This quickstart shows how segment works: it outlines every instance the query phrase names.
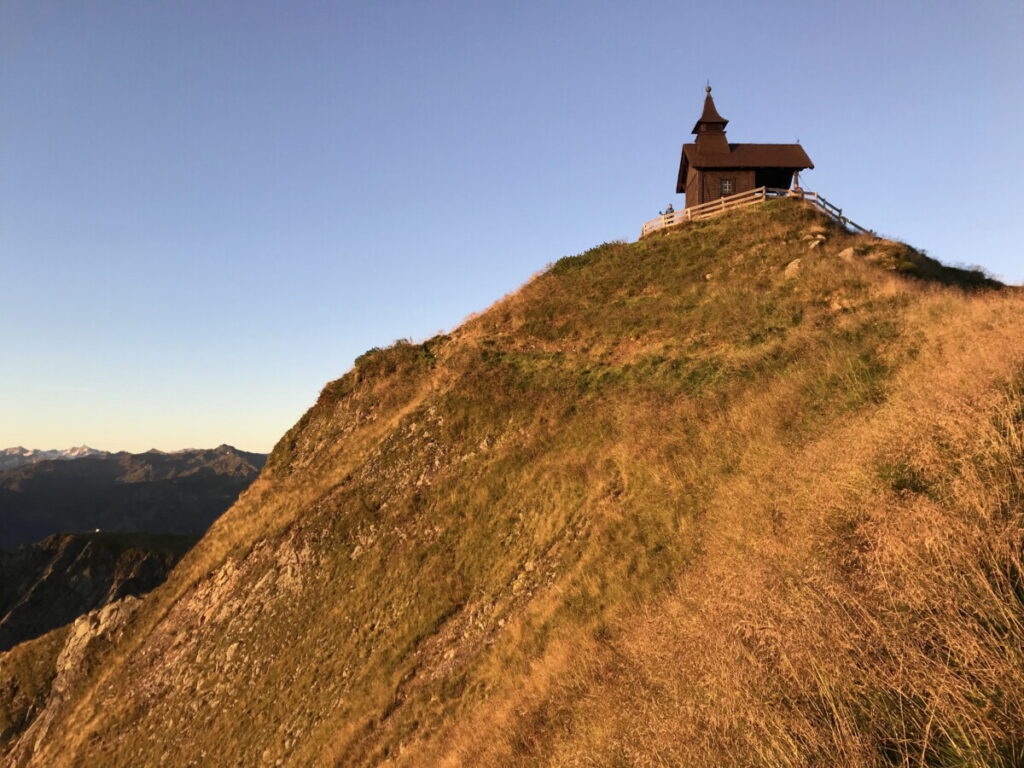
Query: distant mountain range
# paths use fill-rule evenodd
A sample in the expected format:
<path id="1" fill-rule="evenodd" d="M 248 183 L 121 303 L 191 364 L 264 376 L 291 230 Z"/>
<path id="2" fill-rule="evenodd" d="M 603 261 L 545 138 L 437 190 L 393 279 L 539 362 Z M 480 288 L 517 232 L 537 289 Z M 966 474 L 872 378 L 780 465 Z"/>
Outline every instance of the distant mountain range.
<path id="1" fill-rule="evenodd" d="M 27 449 L 21 446 L 0 450 L 0 471 L 11 469 L 48 460 L 67 460 L 88 457 L 101 457 L 110 456 L 109 452 L 98 450 L 84 445 L 67 449 L 46 450 L 34 449 Z"/>
<path id="2" fill-rule="evenodd" d="M 0 549 L 10 550 L 24 544 L 38 541 L 52 534 L 101 530 L 108 531 L 201 535 L 257 476 L 267 456 L 263 454 L 245 452 L 224 444 L 215 448 L 166 453 L 154 450 L 138 454 L 98 451 L 84 446 L 61 451 L 42 451 L 11 447 L 0 454 L 0 517 Z"/>

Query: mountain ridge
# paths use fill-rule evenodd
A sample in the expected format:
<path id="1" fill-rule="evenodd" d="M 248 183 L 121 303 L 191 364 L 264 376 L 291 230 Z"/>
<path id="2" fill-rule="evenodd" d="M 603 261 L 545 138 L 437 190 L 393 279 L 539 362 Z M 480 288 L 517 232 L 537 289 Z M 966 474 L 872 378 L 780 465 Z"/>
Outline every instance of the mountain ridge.
<path id="1" fill-rule="evenodd" d="M 266 454 L 243 451 L 227 443 L 223 443 L 212 449 L 188 448 L 171 451 L 152 448 L 142 452 L 120 451 L 110 451 L 92 448 L 86 445 L 76 446 L 65 449 L 28 449 L 23 446 L 15 446 L 0 450 L 0 472 L 29 464 L 52 460 L 71 460 L 89 457 L 103 458 L 113 456 L 123 456 L 153 454 L 170 455 L 180 455 L 206 451 L 223 453 L 230 452 L 253 456 L 261 456 Z"/>
<path id="2" fill-rule="evenodd" d="M 45 459 L 0 471 L 0 549 L 12 549 L 56 533 L 92 531 L 96 529 L 158 533 L 201 534 L 255 477 L 265 461 L 265 455 L 245 452 L 223 445 L 213 449 L 192 449 L 173 453 L 149 452 L 138 454 L 122 452 L 80 456 L 73 459 Z"/>
<path id="3" fill-rule="evenodd" d="M 26 449 L 22 445 L 0 450 L 0 471 L 17 468 L 24 465 L 47 460 L 71 460 L 88 456 L 108 456 L 110 452 L 94 449 L 84 445 L 64 449 Z"/>

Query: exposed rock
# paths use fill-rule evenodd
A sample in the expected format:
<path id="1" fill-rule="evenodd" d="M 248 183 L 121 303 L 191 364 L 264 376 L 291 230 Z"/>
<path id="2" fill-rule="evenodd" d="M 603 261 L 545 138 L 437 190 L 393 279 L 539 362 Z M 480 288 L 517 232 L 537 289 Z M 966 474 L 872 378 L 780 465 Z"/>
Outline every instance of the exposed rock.
<path id="1" fill-rule="evenodd" d="M 799 274 L 802 268 L 802 263 L 801 259 L 797 258 L 787 264 L 784 270 L 784 277 L 787 279 L 795 279 Z"/>
<path id="2" fill-rule="evenodd" d="M 830 309 L 833 313 L 847 311 L 853 306 L 849 300 L 839 296 L 833 296 L 830 300 Z"/>
<path id="3" fill-rule="evenodd" d="M 64 646 L 70 627 L 66 626 L 34 640 L 25 642 L 8 652 L 0 653 L 0 763 L 2 763 L 6 745 L 26 729 L 31 723 L 33 718 L 43 709 L 50 694 L 56 672 L 56 660 Z"/>
<path id="4" fill-rule="evenodd" d="M 140 604 L 140 599 L 133 596 L 127 596 L 122 599 L 90 612 L 77 619 L 71 627 L 64 647 L 57 659 L 53 691 L 58 694 L 66 692 L 77 678 L 84 674 L 85 662 L 90 644 L 100 639 L 107 638 L 125 626 Z"/>
<path id="5" fill-rule="evenodd" d="M 56 658 L 50 690 L 43 707 L 36 712 L 29 712 L 21 733 L 10 746 L 5 755 L 5 765 L 16 766 L 24 764 L 46 740 L 51 726 L 64 704 L 72 695 L 75 689 L 92 671 L 96 659 L 103 657 L 96 651 L 99 645 L 108 646 L 117 639 L 139 607 L 141 600 L 133 596 L 128 596 L 78 618 L 67 632 L 63 646 Z M 13 734 L 6 734 L 7 738 L 13 738 Z M 1 750 L 9 745 L 0 745 Z"/>
<path id="6" fill-rule="evenodd" d="M 856 257 L 855 251 L 853 247 L 847 247 L 838 253 L 838 258 L 843 261 L 848 263 L 852 263 L 857 260 Z"/>

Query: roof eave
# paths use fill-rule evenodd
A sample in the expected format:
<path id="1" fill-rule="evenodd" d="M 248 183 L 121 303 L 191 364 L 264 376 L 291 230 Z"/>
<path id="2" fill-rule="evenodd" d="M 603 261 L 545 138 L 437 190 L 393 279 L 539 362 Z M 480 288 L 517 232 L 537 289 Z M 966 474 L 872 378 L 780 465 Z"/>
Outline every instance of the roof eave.
<path id="1" fill-rule="evenodd" d="M 684 144 L 681 151 L 681 159 L 679 172 L 677 180 L 676 194 L 685 194 L 685 189 L 686 179 L 688 168 L 688 160 L 686 154 L 686 145 Z"/>
<path id="2" fill-rule="evenodd" d="M 763 168 L 802 170 L 813 169 L 813 164 L 808 165 L 791 163 L 787 164 L 772 164 L 768 163 L 746 164 L 698 164 L 694 163 L 693 167 L 698 170 L 755 170 Z"/>
<path id="3" fill-rule="evenodd" d="M 700 135 L 700 127 L 702 124 L 720 126 L 723 133 L 729 121 L 724 119 L 720 121 L 700 120 L 696 122 L 691 132 L 694 135 Z"/>

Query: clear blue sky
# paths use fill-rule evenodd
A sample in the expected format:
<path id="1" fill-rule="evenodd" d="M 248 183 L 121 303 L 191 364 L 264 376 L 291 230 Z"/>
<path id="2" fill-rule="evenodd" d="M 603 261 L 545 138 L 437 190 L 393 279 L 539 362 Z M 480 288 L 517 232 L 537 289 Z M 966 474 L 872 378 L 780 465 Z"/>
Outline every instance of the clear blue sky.
<path id="1" fill-rule="evenodd" d="M 434 1 L 0 0 L 0 444 L 46 448 L 85 443 L 104 449 L 175 449 L 224 443 L 266 451 L 361 351 L 403 337 L 422 338 L 459 323 L 555 260 L 606 240 L 635 237 L 642 222 L 673 200 L 679 150 L 700 110 L 705 80 L 709 78 L 732 141 L 801 141 L 818 167 L 803 178 L 866 226 L 910 242 L 944 261 L 979 264 L 1014 284 L 1024 281 L 1020 206 L 1024 159 L 1024 4 L 1017 0 L 846 2 L 446 2 Z"/>

